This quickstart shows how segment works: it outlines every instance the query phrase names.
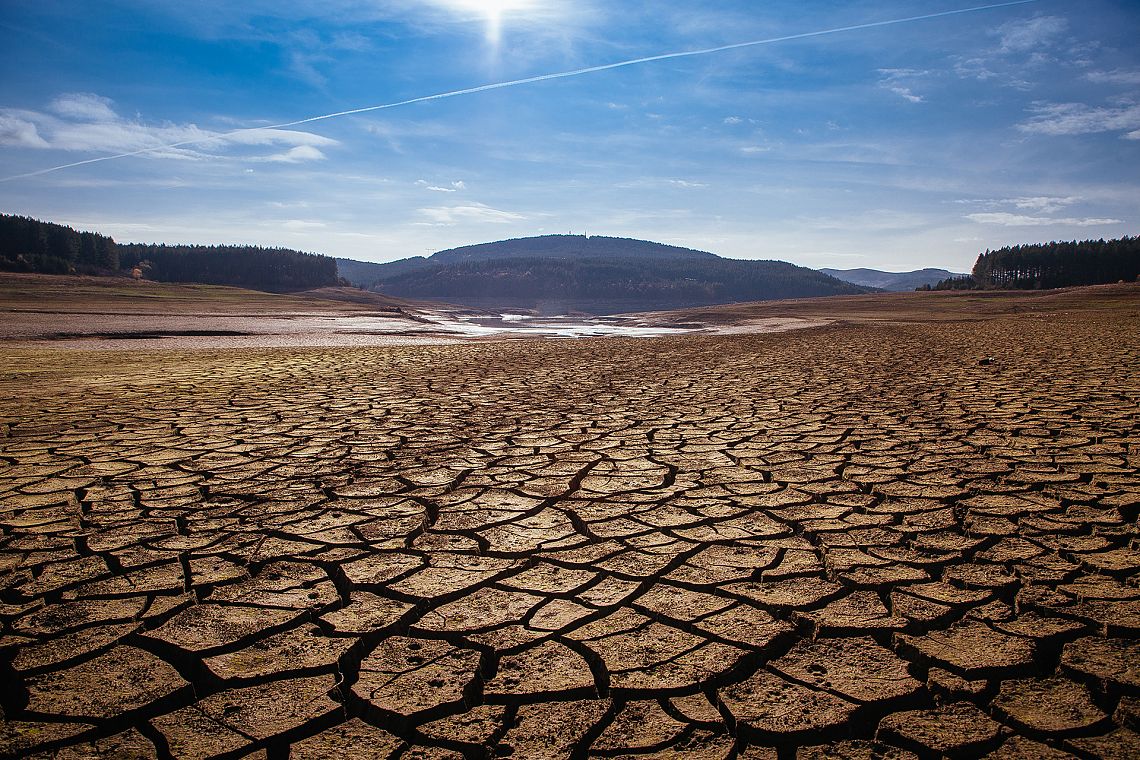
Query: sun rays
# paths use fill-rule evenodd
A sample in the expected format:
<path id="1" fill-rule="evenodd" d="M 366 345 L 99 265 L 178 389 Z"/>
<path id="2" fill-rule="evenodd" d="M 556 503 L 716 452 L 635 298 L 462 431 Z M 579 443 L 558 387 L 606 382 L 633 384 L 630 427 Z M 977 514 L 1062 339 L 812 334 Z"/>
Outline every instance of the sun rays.
<path id="1" fill-rule="evenodd" d="M 482 17 L 486 27 L 485 37 L 488 44 L 497 49 L 501 42 L 504 23 L 510 20 L 512 16 L 525 14 L 530 11 L 538 10 L 539 0 L 435 0 L 437 4 L 462 14 Z"/>

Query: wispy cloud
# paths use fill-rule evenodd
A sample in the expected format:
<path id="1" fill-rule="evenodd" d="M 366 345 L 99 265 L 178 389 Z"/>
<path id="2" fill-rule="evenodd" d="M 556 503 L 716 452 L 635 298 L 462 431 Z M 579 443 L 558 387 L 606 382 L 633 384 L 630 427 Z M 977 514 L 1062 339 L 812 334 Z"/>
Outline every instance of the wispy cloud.
<path id="1" fill-rule="evenodd" d="M 402 100 L 327 113 L 275 124 L 270 128 L 281 130 L 317 122 L 382 111 L 424 103 L 559 80 L 580 77 L 635 66 L 641 66 L 667 61 L 710 56 L 798 40 L 804 40 L 944 18 L 965 14 L 971 14 L 1006 6 L 1024 4 L 1036 0 L 1009 0 L 1008 2 L 863 23 L 718 45 L 713 47 L 680 50 L 573 69 L 553 72 L 420 96 Z M 29 174 L 2 178 L 7 181 L 73 168 L 78 165 L 126 158 L 155 148 L 144 148 L 96 158 L 80 162 L 49 167 Z M 466 0 L 442 0 L 446 3 L 461 2 L 487 10 L 482 4 Z M 157 148 L 178 148 L 180 144 L 172 143 Z M 187 139 L 182 145 L 193 142 Z M 648 114 L 652 119 L 657 114 Z"/>
<path id="2" fill-rule="evenodd" d="M 319 149 L 310 145 L 301 145 L 280 153 L 274 154 L 264 157 L 259 157 L 251 160 L 263 161 L 273 163 L 280 163 L 293 164 L 323 160 L 326 158 L 325 154 Z"/>
<path id="3" fill-rule="evenodd" d="M 418 213 L 427 220 L 416 224 L 436 226 L 452 226 L 462 223 L 481 223 L 504 224 L 526 220 L 524 215 L 512 212 L 496 209 L 481 203 L 476 202 L 462 205 L 431 207 L 418 209 Z"/>
<path id="4" fill-rule="evenodd" d="M 961 78 L 993 83 L 1019 90 L 1029 90 L 1035 87 L 1035 80 L 1043 65 L 1059 57 L 1072 58 L 1067 52 L 1057 50 L 1062 43 L 1069 44 L 1064 35 L 1068 28 L 1068 21 L 1062 17 L 1038 16 L 1033 18 L 1010 21 L 990 31 L 990 36 L 996 39 L 996 47 L 971 55 L 959 57 L 954 64 L 954 72 Z"/>
<path id="5" fill-rule="evenodd" d="M 1140 105 L 1136 104 L 1113 107 L 1096 107 L 1081 103 L 1045 103 L 1036 105 L 1031 108 L 1032 116 L 1026 121 L 1016 126 L 1021 132 L 1054 136 L 1091 134 L 1107 132 L 1133 130 L 1140 128 Z"/>
<path id="6" fill-rule="evenodd" d="M 112 107 L 113 103 L 110 99 L 91 93 L 73 93 L 60 95 L 49 105 L 48 109 L 62 117 L 78 121 L 99 122 L 115 121 L 119 118 Z"/>
<path id="7" fill-rule="evenodd" d="M 147 157 L 185 160 L 216 159 L 224 150 L 231 149 L 230 157 L 260 162 L 297 163 L 325 159 L 321 148 L 337 145 L 335 140 L 304 131 L 280 129 L 247 129 L 234 132 L 220 132 L 202 128 L 194 124 L 148 124 L 139 119 L 126 119 L 116 112 L 110 99 L 89 93 L 62 94 L 49 104 L 46 111 L 0 109 L 0 146 L 74 152 L 119 153 L 142 151 Z M 236 156 L 231 153 L 234 146 L 251 147 L 280 147 L 286 150 L 272 154 Z M 193 149 L 178 144 L 193 142 Z"/>
<path id="8" fill-rule="evenodd" d="M 325 223 L 316 221 L 306 220 L 290 219 L 281 223 L 281 226 L 293 232 L 300 232 L 323 229 L 327 227 Z"/>
<path id="9" fill-rule="evenodd" d="M 1117 69 L 1110 71 L 1090 71 L 1085 76 L 1086 79 L 1094 83 L 1101 84 L 1108 84 L 1129 86 L 1140 85 L 1140 69 L 1127 70 L 1125 69 Z"/>
<path id="10" fill-rule="evenodd" d="M 346 54 L 367 53 L 374 48 L 370 39 L 354 31 L 326 32 L 322 33 L 307 27 L 279 35 L 270 35 L 269 41 L 281 47 L 286 72 L 301 81 L 315 88 L 321 88 L 328 84 L 328 77 L 324 70 Z"/>
<path id="11" fill-rule="evenodd" d="M 1068 22 L 1065 18 L 1053 16 L 1039 16 L 1033 18 L 1015 20 L 1002 25 L 995 31 L 999 38 L 1001 51 L 1005 53 L 1037 52 L 1050 46 L 1068 30 Z"/>
<path id="12" fill-rule="evenodd" d="M 462 180 L 451 182 L 449 186 L 434 185 L 425 180 L 416 180 L 416 185 L 428 191 L 446 193 L 454 193 L 466 189 L 466 184 Z"/>
<path id="13" fill-rule="evenodd" d="M 1006 199 L 1005 203 L 1010 203 L 1020 209 L 1026 209 L 1046 213 L 1052 213 L 1078 202 L 1081 198 L 1074 196 L 1059 197 L 1049 196 L 1035 196 Z"/>
<path id="14" fill-rule="evenodd" d="M 0 145 L 12 147 L 39 149 L 51 148 L 50 144 L 40 134 L 34 121 L 20 116 L 18 111 L 7 110 L 0 112 Z"/>
<path id="15" fill-rule="evenodd" d="M 979 224 L 1013 227 L 1069 226 L 1084 227 L 1124 223 L 1120 219 L 1105 217 L 1091 217 L 1055 216 L 1059 212 L 1085 200 L 1078 196 L 1024 196 L 999 199 L 968 199 L 955 201 L 961 205 L 979 205 L 986 210 L 967 214 L 964 218 Z M 1012 208 L 1016 211 L 1002 210 Z"/>
<path id="16" fill-rule="evenodd" d="M 618 183 L 614 186 L 621 190 L 664 188 L 676 188 L 688 190 L 704 189 L 709 188 L 709 184 L 696 181 L 674 178 L 643 178 L 635 180 Z"/>
<path id="17" fill-rule="evenodd" d="M 913 103 L 919 103 L 924 102 L 924 97 L 914 93 L 912 89 L 918 80 L 929 76 L 929 71 L 909 69 L 879 69 L 881 77 L 879 86 L 897 95 L 907 101 Z"/>
<path id="18" fill-rule="evenodd" d="M 1011 227 L 1070 226 L 1084 227 L 1104 225 L 1123 224 L 1123 220 L 1108 218 L 1064 218 L 1022 215 L 1003 212 L 984 212 L 965 215 L 966 218 L 980 224 L 997 225 Z"/>
<path id="19" fill-rule="evenodd" d="M 1079 202 L 1083 199 L 1077 196 L 1029 196 L 1027 197 L 1015 197 L 999 199 L 963 199 L 955 201 L 956 204 L 981 206 L 995 211 L 1002 206 L 1012 206 L 1020 210 L 1027 210 L 1042 213 L 1053 213 Z"/>

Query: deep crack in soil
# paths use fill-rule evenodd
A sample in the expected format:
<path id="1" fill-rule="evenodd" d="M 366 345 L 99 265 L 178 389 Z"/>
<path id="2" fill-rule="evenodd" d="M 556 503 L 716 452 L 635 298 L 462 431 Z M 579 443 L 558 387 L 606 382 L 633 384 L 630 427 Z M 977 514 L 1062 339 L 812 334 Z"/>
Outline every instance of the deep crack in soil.
<path id="1" fill-rule="evenodd" d="M 1018 757 L 1135 757 L 1140 719 L 1140 470 L 1140 320 L 1132 310 L 1020 314 L 964 322 L 835 326 L 778 335 L 344 349 L 88 353 L 4 348 L 0 383 L 0 754 L 9 757 L 523 758 L 654 757 L 732 758 L 973 756 Z"/>

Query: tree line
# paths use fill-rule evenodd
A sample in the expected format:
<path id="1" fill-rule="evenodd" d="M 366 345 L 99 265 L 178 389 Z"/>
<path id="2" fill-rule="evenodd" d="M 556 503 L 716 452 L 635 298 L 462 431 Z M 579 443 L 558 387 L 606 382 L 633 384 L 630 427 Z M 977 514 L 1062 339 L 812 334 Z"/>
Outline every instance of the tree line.
<path id="1" fill-rule="evenodd" d="M 100 274 L 118 271 L 120 266 L 118 248 L 112 238 L 95 233 L 78 231 L 70 227 L 14 215 L 0 215 L 0 269 L 8 271 L 60 274 L 72 273 L 89 274 Z"/>
<path id="2" fill-rule="evenodd" d="M 990 289 L 1041 289 L 1135 281 L 1140 273 L 1140 236 L 1126 237 L 1118 239 L 1063 242 L 1009 246 L 980 254 L 969 276 L 944 279 L 932 287 L 936 290 Z"/>
<path id="3" fill-rule="evenodd" d="M 248 246 L 137 244 L 120 244 L 120 262 L 126 268 L 140 268 L 147 278 L 165 282 L 190 282 L 233 286 L 273 292 L 283 292 L 337 285 L 339 281 L 335 259 L 326 256 L 301 252 L 289 249 Z"/>
<path id="4" fill-rule="evenodd" d="M 336 260 L 330 257 L 288 249 L 251 246 L 209 246 L 118 244 L 110 237 L 21 216 L 0 214 L 0 270 L 35 273 L 105 275 L 130 274 L 164 282 L 190 282 L 234 286 L 273 292 L 302 290 L 339 284 Z"/>

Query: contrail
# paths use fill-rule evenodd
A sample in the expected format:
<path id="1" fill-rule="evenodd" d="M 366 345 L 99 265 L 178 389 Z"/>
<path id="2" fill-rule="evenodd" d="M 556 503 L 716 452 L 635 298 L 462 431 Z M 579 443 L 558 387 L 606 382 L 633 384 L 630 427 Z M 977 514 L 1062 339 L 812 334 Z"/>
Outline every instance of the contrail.
<path id="1" fill-rule="evenodd" d="M 874 28 L 890 26 L 1033 3 L 1040 0 L 1012 0 L 1006 2 L 867 23 L 743 42 L 708 48 L 661 54 L 572 70 L 529 77 L 418 97 L 391 103 L 368 106 L 300 119 L 262 127 L 243 128 L 211 136 L 156 146 L 59 165 L 23 174 L 0 178 L 0 182 L 33 177 L 80 166 L 131 157 L 148 153 L 227 139 L 250 132 L 288 128 L 325 120 L 401 107 L 414 104 L 521 86 L 540 82 L 573 77 L 659 61 L 707 55 L 733 50 Z"/>

